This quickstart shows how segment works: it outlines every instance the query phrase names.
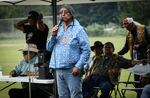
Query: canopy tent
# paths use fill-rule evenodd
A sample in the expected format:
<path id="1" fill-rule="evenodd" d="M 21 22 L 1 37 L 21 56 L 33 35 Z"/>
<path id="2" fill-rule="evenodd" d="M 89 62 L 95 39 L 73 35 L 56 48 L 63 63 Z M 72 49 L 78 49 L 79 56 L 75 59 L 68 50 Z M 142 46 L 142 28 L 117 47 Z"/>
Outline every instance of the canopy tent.
<path id="1" fill-rule="evenodd" d="M 142 1 L 140 0 L 0 0 L 0 5 L 13 5 L 11 4 L 18 5 L 49 5 L 54 1 L 55 3 L 56 1 L 58 5 L 67 4 L 75 4 L 88 3 L 92 3 L 107 2 L 114 2 L 129 1 Z"/>
<path id="2" fill-rule="evenodd" d="M 57 23 L 57 5 L 68 4 L 76 4 L 89 3 L 93 3 L 108 2 L 115 2 L 130 1 L 145 1 L 143 0 L 0 0 L 0 5 L 50 5 L 52 7 L 53 21 L 53 25 L 56 25 Z"/>
<path id="3" fill-rule="evenodd" d="M 131 1 L 145 1 L 143 0 L 0 0 L 0 5 L 50 5 L 51 8 L 52 6 L 53 21 L 53 25 L 56 25 L 57 23 L 57 5 L 68 4 L 81 4 L 85 3 L 83 4 L 90 3 L 96 3 L 111 2 L 116 2 Z M 57 94 L 55 98 L 59 98 L 57 96 Z"/>

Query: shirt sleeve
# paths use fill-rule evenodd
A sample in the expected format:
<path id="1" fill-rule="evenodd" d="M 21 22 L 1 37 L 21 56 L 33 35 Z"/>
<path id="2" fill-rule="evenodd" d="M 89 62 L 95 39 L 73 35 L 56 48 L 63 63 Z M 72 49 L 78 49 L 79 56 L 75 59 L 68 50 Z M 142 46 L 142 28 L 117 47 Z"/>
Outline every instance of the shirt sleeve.
<path id="1" fill-rule="evenodd" d="M 83 70 L 85 64 L 87 64 L 90 57 L 90 53 L 91 49 L 90 51 L 90 45 L 88 39 L 88 37 L 84 29 L 79 30 L 79 33 L 77 35 L 77 36 L 79 40 L 80 47 L 81 53 L 79 61 L 77 62 L 75 66 L 79 68 L 81 70 Z"/>
<path id="2" fill-rule="evenodd" d="M 56 36 L 52 36 L 54 35 L 50 36 L 50 37 L 47 42 L 46 46 L 46 50 L 52 52 L 54 47 L 56 43 L 56 39 L 57 41 Z"/>
<path id="3" fill-rule="evenodd" d="M 126 69 L 134 66 L 132 63 L 132 60 L 124 58 L 120 56 L 118 56 L 116 62 L 117 60 L 117 62 L 120 67 L 121 68 L 122 68 Z"/>
<path id="4" fill-rule="evenodd" d="M 119 55 L 123 55 L 129 51 L 128 41 L 128 37 L 126 35 L 126 40 L 124 46 L 118 53 Z"/>
<path id="5" fill-rule="evenodd" d="M 14 70 L 16 71 L 17 75 L 20 75 L 21 73 L 21 66 L 22 68 L 21 64 L 22 66 L 22 61 L 21 61 L 15 66 Z"/>
<path id="6" fill-rule="evenodd" d="M 23 33 L 26 33 L 31 32 L 31 29 L 29 25 L 23 25 Z"/>

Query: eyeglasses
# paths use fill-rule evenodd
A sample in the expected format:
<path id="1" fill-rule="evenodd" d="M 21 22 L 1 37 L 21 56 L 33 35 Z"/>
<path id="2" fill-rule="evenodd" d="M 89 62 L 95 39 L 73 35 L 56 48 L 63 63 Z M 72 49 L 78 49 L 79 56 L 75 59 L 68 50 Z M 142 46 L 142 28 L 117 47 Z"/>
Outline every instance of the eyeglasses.
<path id="1" fill-rule="evenodd" d="M 60 14 L 64 14 L 62 13 L 66 14 L 69 14 L 69 11 L 65 10 L 62 10 L 58 13 Z"/>

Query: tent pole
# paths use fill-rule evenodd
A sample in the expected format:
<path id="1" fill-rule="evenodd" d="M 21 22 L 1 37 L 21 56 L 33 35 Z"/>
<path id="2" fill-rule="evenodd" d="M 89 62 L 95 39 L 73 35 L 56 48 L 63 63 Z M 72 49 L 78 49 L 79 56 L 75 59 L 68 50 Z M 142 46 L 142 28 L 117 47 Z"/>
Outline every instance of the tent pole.
<path id="1" fill-rule="evenodd" d="M 57 0 L 52 0 L 52 9 L 53 21 L 53 25 L 54 27 L 57 23 Z M 54 86 L 54 98 L 58 98 L 57 87 L 56 74 L 55 70 L 54 73 L 54 77 L 55 81 Z"/>
<path id="2" fill-rule="evenodd" d="M 53 25 L 54 27 L 57 23 L 57 0 L 52 0 L 52 9 L 53 21 Z"/>

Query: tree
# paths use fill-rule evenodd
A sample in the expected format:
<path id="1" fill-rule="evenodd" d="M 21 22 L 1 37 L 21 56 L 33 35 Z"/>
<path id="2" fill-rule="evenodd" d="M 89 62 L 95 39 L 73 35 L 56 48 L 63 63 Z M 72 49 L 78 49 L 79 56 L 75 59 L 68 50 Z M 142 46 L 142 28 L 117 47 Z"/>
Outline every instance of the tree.
<path id="1" fill-rule="evenodd" d="M 148 25 L 148 24 L 150 20 L 150 12 L 149 14 L 150 10 L 150 6 L 148 5 L 150 5 L 150 1 L 143 1 L 145 2 L 140 1 L 138 2 L 131 2 L 119 3 L 120 5 L 121 11 L 120 12 L 120 16 L 118 17 L 120 21 L 126 17 L 133 17 L 134 19 L 135 20 L 136 20 L 141 23 Z"/>

